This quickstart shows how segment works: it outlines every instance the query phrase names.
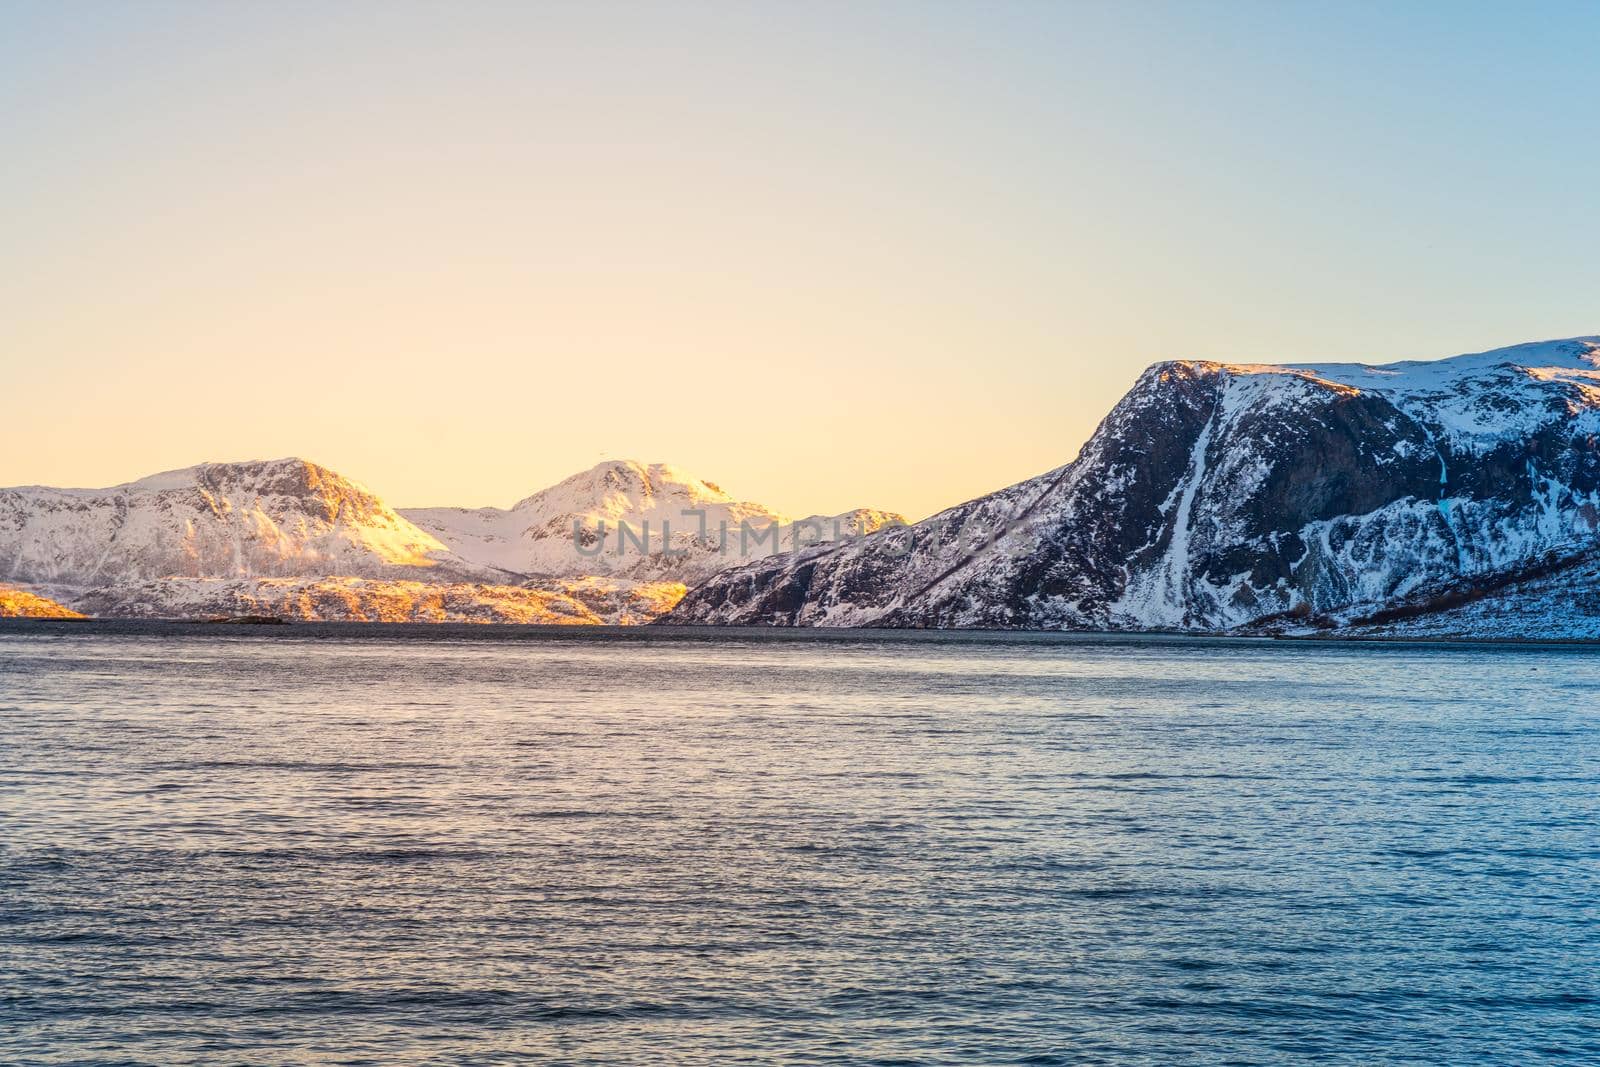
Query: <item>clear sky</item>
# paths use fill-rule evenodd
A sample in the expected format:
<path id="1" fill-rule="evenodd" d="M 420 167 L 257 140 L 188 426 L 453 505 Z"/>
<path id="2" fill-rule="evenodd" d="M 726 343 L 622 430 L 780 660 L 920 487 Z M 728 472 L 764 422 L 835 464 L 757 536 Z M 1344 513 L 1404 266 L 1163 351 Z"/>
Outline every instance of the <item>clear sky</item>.
<path id="1" fill-rule="evenodd" d="M 1600 4 L 1342 3 L 570 3 L 106 3 L 0 0 L 0 484 L 104 485 L 204 460 L 307 456 L 364 481 L 396 506 L 505 504 L 605 457 L 671 461 L 746 497 L 801 513 L 878 505 L 918 516 L 1066 462 L 1145 364 L 1180 357 L 1273 361 L 1424 358 L 1600 329 Z"/>

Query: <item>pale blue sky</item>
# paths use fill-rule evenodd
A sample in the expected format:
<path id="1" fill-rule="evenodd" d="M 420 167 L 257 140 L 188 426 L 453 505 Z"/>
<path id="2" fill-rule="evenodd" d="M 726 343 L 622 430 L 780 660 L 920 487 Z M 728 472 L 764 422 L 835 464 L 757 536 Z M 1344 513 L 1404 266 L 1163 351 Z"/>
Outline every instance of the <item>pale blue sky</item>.
<path id="1" fill-rule="evenodd" d="M 1144 364 L 1174 356 L 1255 361 L 1420 358 L 1599 330 L 1600 5 L 1421 3 L 212 4 L 0 2 L 0 382 L 11 399 L 0 483 L 105 484 L 200 460 L 304 454 L 363 480 L 397 505 L 507 503 L 605 456 L 675 462 L 747 496 L 805 513 L 874 504 L 918 515 L 1065 462 Z"/>

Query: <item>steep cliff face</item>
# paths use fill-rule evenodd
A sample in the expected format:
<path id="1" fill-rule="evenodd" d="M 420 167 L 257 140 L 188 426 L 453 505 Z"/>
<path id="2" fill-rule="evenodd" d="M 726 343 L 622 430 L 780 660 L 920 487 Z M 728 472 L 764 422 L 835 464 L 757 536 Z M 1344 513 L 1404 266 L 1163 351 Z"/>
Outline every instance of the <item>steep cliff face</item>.
<path id="1" fill-rule="evenodd" d="M 1430 590 L 1479 581 L 1588 548 L 1600 523 L 1600 338 L 1526 345 L 1428 364 L 1271 366 L 1172 361 L 1151 367 L 1111 412 L 1072 464 L 910 527 L 776 557 L 717 576 L 691 592 L 667 621 L 775 625 L 857 625 L 1232 630 L 1284 619 L 1351 618 Z"/>
<path id="2" fill-rule="evenodd" d="M 107 489 L 90 490 L 31 487 L 0 490 L 0 577 L 28 583 L 79 588 L 172 576 L 213 577 L 380 575 L 472 570 L 436 539 L 406 521 L 364 487 L 303 459 L 199 465 Z"/>

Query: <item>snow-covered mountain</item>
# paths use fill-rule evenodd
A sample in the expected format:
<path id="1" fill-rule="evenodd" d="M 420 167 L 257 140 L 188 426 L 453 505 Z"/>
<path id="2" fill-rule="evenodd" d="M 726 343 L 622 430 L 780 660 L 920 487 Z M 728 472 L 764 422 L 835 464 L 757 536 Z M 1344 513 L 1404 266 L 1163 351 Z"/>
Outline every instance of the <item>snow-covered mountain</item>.
<path id="1" fill-rule="evenodd" d="M 630 623 L 645 621 L 673 606 L 686 586 L 721 568 L 793 545 L 798 530 L 792 519 L 768 507 L 734 500 L 717 487 L 664 465 L 604 464 L 527 498 L 509 510 L 422 509 L 400 514 L 361 485 L 313 462 L 288 459 L 264 462 L 208 463 L 105 489 L 0 488 L 0 581 L 17 585 L 17 597 L 44 595 L 96 616 L 153 617 L 271 614 L 310 619 Z M 900 517 L 866 510 L 837 517 L 801 519 L 797 534 L 802 543 L 876 528 Z M 700 537 L 697 508 L 708 528 Z"/>
<path id="2" fill-rule="evenodd" d="M 699 479 L 671 465 L 609 460 L 528 497 L 508 509 L 425 508 L 401 510 L 401 514 L 467 561 L 529 576 L 556 577 L 599 575 L 695 583 L 723 569 L 807 544 L 863 534 L 904 521 L 898 514 L 861 508 L 835 516 L 810 516 L 798 519 L 762 504 L 736 500 L 714 483 Z"/>
<path id="3" fill-rule="evenodd" d="M 792 625 L 1228 630 L 1338 626 L 1405 604 L 1434 604 L 1588 552 L 1600 523 L 1600 336 L 1525 345 L 1434 362 L 1268 366 L 1189 361 L 1160 363 L 1144 372 L 1071 464 L 907 527 L 774 558 L 722 573 L 692 591 L 666 621 Z"/>
<path id="4" fill-rule="evenodd" d="M 433 577 L 437 572 L 458 580 L 484 571 L 457 558 L 440 542 L 397 514 L 366 488 L 327 469 L 298 458 L 246 463 L 210 463 L 160 474 L 108 489 L 60 489 L 35 486 L 0 490 L 0 580 L 73 589 L 167 577 L 352 576 Z"/>
<path id="5" fill-rule="evenodd" d="M 868 510 L 796 521 L 664 465 L 606 462 L 505 509 L 395 511 L 358 484 L 304 460 L 202 465 L 103 490 L 0 489 L 0 582 L 78 610 L 110 615 L 285 614 L 308 618 L 473 619 L 487 621 L 646 621 L 685 596 L 665 621 L 714 624 L 908 626 L 1595 637 L 1600 621 L 1600 336 L 1526 345 L 1429 363 L 1260 365 L 1181 361 L 1153 365 L 1108 415 L 1075 462 L 907 527 L 895 516 Z"/>

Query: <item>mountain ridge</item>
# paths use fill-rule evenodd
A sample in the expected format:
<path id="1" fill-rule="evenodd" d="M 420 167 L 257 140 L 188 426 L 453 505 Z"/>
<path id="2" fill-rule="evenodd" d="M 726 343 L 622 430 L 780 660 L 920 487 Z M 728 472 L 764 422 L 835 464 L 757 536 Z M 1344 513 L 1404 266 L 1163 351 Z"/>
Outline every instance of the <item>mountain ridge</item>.
<path id="1" fill-rule="evenodd" d="M 404 508 L 400 513 L 466 560 L 526 575 L 569 577 L 588 574 L 643 580 L 671 580 L 693 584 L 724 568 L 811 540 L 860 535 L 906 520 L 893 513 L 863 507 L 839 515 L 795 517 L 763 504 L 737 500 L 717 485 L 668 464 L 610 459 L 528 496 L 508 509 Z"/>
<path id="2" fill-rule="evenodd" d="M 1578 336 L 1429 361 L 1267 364 L 1168 359 L 1144 370 L 1071 462 L 911 524 L 873 508 L 797 519 L 667 464 L 609 460 L 524 497 L 511 507 L 394 509 L 360 483 L 300 457 L 177 468 L 104 489 L 0 488 L 0 581 L 73 610 L 123 616 L 273 610 L 314 617 L 776 625 L 954 627 L 1254 633 L 1430 633 L 1450 624 L 1490 632 L 1497 603 L 1521 620 L 1505 632 L 1523 637 L 1536 628 L 1600 637 L 1600 596 L 1588 596 L 1600 547 L 1600 336 Z M 1567 617 L 1542 610 L 1542 602 L 1568 604 Z"/>
<path id="3" fill-rule="evenodd" d="M 638 536 L 653 528 L 658 539 L 668 517 L 683 530 L 685 509 L 710 508 L 721 519 L 767 526 L 790 521 L 765 505 L 734 501 L 719 487 L 666 464 L 605 463 L 526 497 L 513 509 L 410 509 L 426 522 L 435 515 L 499 517 L 520 534 L 531 529 L 546 555 L 502 560 L 466 536 L 447 544 L 355 480 L 299 456 L 278 459 L 196 464 L 97 489 L 30 486 L 0 489 L 0 580 L 101 616 L 178 617 L 286 612 L 304 618 L 376 618 L 465 621 L 640 622 L 670 607 L 684 591 L 684 579 L 699 580 L 736 559 L 702 544 L 679 545 L 675 556 L 630 541 L 615 557 L 579 551 L 578 538 L 607 521 Z M 840 526 L 879 524 L 899 517 L 866 509 L 844 516 Z M 420 585 L 449 589 L 448 603 Z M 776 532 L 762 550 L 781 548 Z"/>

